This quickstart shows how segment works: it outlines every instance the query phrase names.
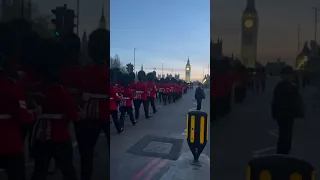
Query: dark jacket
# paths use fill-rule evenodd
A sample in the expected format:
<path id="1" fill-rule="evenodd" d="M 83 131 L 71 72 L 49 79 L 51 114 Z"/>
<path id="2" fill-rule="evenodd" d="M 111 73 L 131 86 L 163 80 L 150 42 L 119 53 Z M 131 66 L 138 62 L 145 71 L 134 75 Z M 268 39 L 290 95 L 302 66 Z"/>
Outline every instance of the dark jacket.
<path id="1" fill-rule="evenodd" d="M 199 87 L 198 87 L 195 92 L 195 98 L 196 100 L 200 100 L 205 99 L 205 94 L 203 89 Z"/>
<path id="2" fill-rule="evenodd" d="M 293 84 L 286 80 L 282 80 L 284 81 L 279 82 L 275 88 L 274 91 L 273 95 L 272 108 L 272 114 L 273 118 L 278 120 L 286 118 L 284 119 L 291 118 L 289 119 L 299 118 L 303 118 L 304 116 L 304 111 L 303 102 L 297 87 Z"/>

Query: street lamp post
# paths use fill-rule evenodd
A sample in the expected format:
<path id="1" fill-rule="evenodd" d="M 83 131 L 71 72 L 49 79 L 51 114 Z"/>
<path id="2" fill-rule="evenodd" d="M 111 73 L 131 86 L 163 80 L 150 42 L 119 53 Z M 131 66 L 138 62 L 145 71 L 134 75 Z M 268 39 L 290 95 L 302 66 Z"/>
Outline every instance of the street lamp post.
<path id="1" fill-rule="evenodd" d="M 135 66 L 135 54 L 136 48 L 134 48 L 134 71 L 136 71 Z"/>
<path id="2" fill-rule="evenodd" d="M 299 55 L 300 49 L 300 25 L 298 25 L 297 28 L 297 52 Z"/>
<path id="3" fill-rule="evenodd" d="M 164 76 L 163 73 L 163 61 L 162 64 L 162 78 Z"/>

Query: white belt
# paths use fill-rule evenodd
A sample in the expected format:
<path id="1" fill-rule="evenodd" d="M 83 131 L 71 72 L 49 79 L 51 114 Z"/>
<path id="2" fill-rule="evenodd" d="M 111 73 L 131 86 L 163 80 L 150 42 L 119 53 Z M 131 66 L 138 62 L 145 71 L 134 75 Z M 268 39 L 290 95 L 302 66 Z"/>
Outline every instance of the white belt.
<path id="1" fill-rule="evenodd" d="M 136 91 L 136 93 L 144 93 L 144 91 Z"/>
<path id="2" fill-rule="evenodd" d="M 38 118 L 51 119 L 61 119 L 65 117 L 65 115 L 61 114 L 42 114 L 38 116 Z"/>
<path id="3" fill-rule="evenodd" d="M 88 93 L 84 93 L 83 96 L 89 98 L 105 99 L 106 99 L 110 96 L 103 94 L 96 94 Z"/>
<path id="4" fill-rule="evenodd" d="M 0 120 L 3 120 L 12 118 L 12 116 L 8 114 L 0 114 Z"/>
<path id="5" fill-rule="evenodd" d="M 130 98 L 128 97 L 123 97 L 122 100 L 130 100 Z"/>

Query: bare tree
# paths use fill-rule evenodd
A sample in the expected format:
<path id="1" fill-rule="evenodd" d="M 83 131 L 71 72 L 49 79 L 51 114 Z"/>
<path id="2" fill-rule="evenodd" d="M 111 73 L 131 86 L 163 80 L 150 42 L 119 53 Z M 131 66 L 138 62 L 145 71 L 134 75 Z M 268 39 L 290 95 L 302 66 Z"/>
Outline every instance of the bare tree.
<path id="1" fill-rule="evenodd" d="M 117 54 L 113 57 L 110 57 L 110 68 L 120 68 L 121 66 L 120 59 L 118 55 Z"/>

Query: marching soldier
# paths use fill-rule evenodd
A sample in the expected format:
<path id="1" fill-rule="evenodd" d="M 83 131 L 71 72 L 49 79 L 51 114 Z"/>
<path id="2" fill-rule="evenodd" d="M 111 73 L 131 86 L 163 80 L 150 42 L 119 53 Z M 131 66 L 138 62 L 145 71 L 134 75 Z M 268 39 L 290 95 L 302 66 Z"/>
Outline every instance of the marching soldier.
<path id="1" fill-rule="evenodd" d="M 109 141 L 110 137 L 109 127 L 110 123 L 110 115 L 113 110 L 117 111 L 117 107 L 114 108 L 112 99 L 117 97 L 111 86 L 107 83 L 111 78 L 109 72 L 109 68 L 107 65 L 110 55 L 110 31 L 103 29 L 98 29 L 90 33 L 88 45 L 89 55 L 93 61 L 94 65 L 85 68 L 85 81 L 83 97 L 85 101 L 84 108 L 84 115 L 80 130 L 77 137 L 79 150 L 81 157 L 81 180 L 87 180 L 91 179 L 93 172 L 93 166 L 94 148 L 102 130 Z M 108 106 L 110 102 L 110 109 Z"/>
<path id="2" fill-rule="evenodd" d="M 123 86 L 121 99 L 120 100 L 120 113 L 121 111 L 120 120 L 120 125 L 123 129 L 124 125 L 124 120 L 126 113 L 129 115 L 130 120 L 132 123 L 132 125 L 134 125 L 138 122 L 134 119 L 133 112 L 132 103 L 134 99 L 133 93 L 129 86 L 132 80 L 130 77 L 130 75 L 123 74 L 121 80 L 120 79 L 120 84 Z"/>
<path id="3" fill-rule="evenodd" d="M 163 92 L 164 100 L 163 98 L 164 102 L 164 106 L 165 105 L 168 103 L 166 102 L 170 103 L 170 80 L 167 76 L 164 80 L 163 86 L 164 88 L 164 94 Z"/>
<path id="4" fill-rule="evenodd" d="M 155 98 L 157 91 L 156 86 L 157 85 L 153 82 L 155 78 L 153 73 L 149 73 L 148 72 L 147 77 L 148 82 L 146 83 L 148 90 L 148 94 L 147 98 L 150 103 L 153 110 L 153 113 L 156 113 L 157 111 L 155 104 Z M 148 108 L 149 110 L 149 105 Z"/>
<path id="5" fill-rule="evenodd" d="M 110 106 L 110 114 L 113 120 L 113 121 L 118 133 L 121 133 L 123 130 L 123 128 L 119 120 L 118 113 L 118 103 L 121 99 L 120 95 L 116 86 L 114 78 L 114 71 L 112 68 L 110 71 Z"/>
<path id="6" fill-rule="evenodd" d="M 161 104 L 162 101 L 165 102 L 165 95 L 164 97 L 165 93 L 164 95 L 165 91 L 164 82 L 164 78 L 161 78 L 159 84 L 157 84 L 157 88 L 159 92 L 159 99 Z"/>
<path id="7" fill-rule="evenodd" d="M 141 104 L 143 104 L 145 116 L 146 119 L 148 119 L 152 116 L 150 115 L 149 114 L 149 110 L 147 98 L 148 90 L 146 85 L 143 81 L 145 80 L 146 75 L 144 71 L 139 71 L 138 74 L 138 82 L 135 83 L 135 98 L 134 103 L 135 113 L 135 117 L 138 121 L 140 113 L 140 108 Z"/>
<path id="8" fill-rule="evenodd" d="M 76 180 L 76 175 L 73 163 L 73 150 L 71 136 L 69 132 L 69 122 L 74 122 L 78 121 L 79 117 L 78 113 L 67 90 L 63 87 L 59 77 L 65 58 L 65 53 L 61 44 L 52 40 L 48 40 L 43 42 L 42 48 L 40 50 L 41 57 L 46 60 L 42 64 L 38 71 L 39 77 L 42 77 L 42 83 L 39 87 L 39 93 L 43 94 L 42 103 L 41 102 L 42 112 L 38 118 L 34 127 L 32 142 L 34 150 L 34 156 L 35 162 L 34 167 L 34 171 L 32 175 L 32 180 L 37 180 L 46 179 L 49 163 L 52 157 L 54 158 L 65 179 Z"/>
<path id="9" fill-rule="evenodd" d="M 24 90 L 17 81 L 17 75 L 11 61 L 12 61 L 16 54 L 18 47 L 16 38 L 7 24 L 0 23 L 0 37 L 1 35 L 0 48 L 1 53 L 0 60 L 0 82 L 1 86 L 6 88 L 0 88 L 0 98 L 2 99 L 0 102 L 0 168 L 5 170 L 6 173 L 9 180 L 25 180 L 25 169 L 24 146 L 23 132 L 21 130 L 22 127 L 26 127 L 33 123 L 34 118 L 34 114 L 27 110 L 26 99 L 24 95 Z"/>

